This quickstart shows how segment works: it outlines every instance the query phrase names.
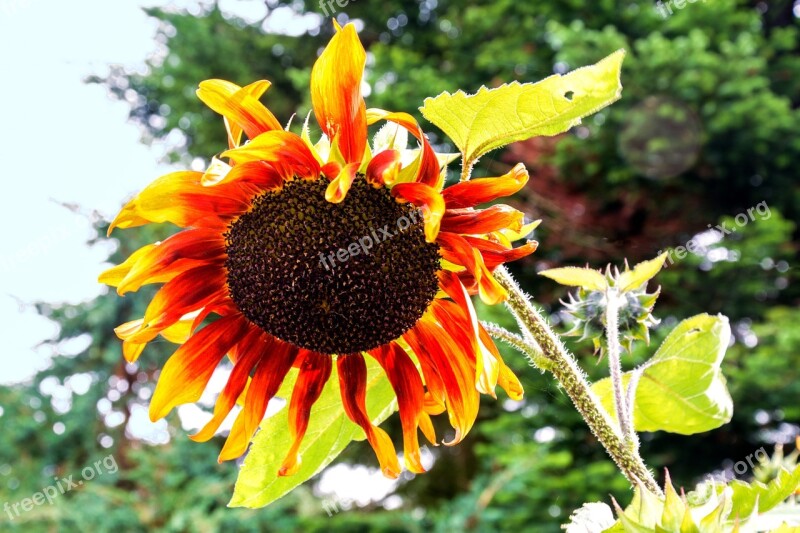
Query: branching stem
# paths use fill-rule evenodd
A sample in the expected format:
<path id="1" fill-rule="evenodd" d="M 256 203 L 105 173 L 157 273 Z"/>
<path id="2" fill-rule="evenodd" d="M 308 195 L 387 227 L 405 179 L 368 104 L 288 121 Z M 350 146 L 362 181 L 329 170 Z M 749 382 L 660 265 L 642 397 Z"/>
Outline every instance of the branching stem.
<path id="1" fill-rule="evenodd" d="M 495 272 L 495 277 L 509 294 L 506 304 L 517 319 L 523 332 L 530 336 L 541 349 L 543 356 L 551 361 L 552 365 L 549 369 L 556 378 L 592 431 L 617 465 L 633 486 L 642 485 L 656 495 L 663 496 L 662 491 L 634 447 L 627 445 L 622 435 L 601 405 L 576 361 L 549 326 L 540 312 L 530 301 L 505 268 L 501 266 Z"/>

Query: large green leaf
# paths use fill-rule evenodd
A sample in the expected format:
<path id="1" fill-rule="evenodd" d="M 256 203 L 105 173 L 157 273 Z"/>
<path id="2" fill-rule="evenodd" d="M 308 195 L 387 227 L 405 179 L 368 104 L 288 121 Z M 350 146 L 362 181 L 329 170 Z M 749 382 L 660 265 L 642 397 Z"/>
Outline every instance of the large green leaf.
<path id="1" fill-rule="evenodd" d="M 291 442 L 288 426 L 288 410 L 284 409 L 262 423 L 242 466 L 229 507 L 261 508 L 278 499 L 319 472 L 339 455 L 352 440 L 365 438 L 363 430 L 348 419 L 344 411 L 340 396 L 337 371 L 334 364 L 333 372 L 320 397 L 312 409 L 309 427 L 300 449 L 302 461 L 299 471 L 294 476 L 281 477 L 277 475 L 278 471 Z M 381 367 L 372 358 L 367 358 L 367 410 L 373 422 L 377 424 L 386 419 L 396 408 L 395 396 L 391 386 Z"/>
<path id="2" fill-rule="evenodd" d="M 580 123 L 581 119 L 616 101 L 621 95 L 620 70 L 626 51 L 620 49 L 594 65 L 577 69 L 565 75 L 553 75 L 537 83 L 509 83 L 493 89 L 481 87 L 475 95 L 468 95 L 460 90 L 453 94 L 445 92 L 433 98 L 427 98 L 420 109 L 425 118 L 440 128 L 456 145 L 462 153 L 465 165 L 470 166 L 482 155 L 512 142 L 524 140 L 536 136 L 552 136 L 563 132 Z"/>
<path id="3" fill-rule="evenodd" d="M 712 430 L 730 421 L 733 407 L 720 367 L 730 340 L 730 326 L 726 317 L 701 314 L 683 321 L 672 331 L 653 357 L 634 372 L 641 373 L 635 394 L 634 426 L 637 431 L 656 431 L 660 430 L 687 435 Z M 607 378 L 596 382 L 592 388 L 613 418 L 614 413 L 611 381 Z M 623 382 L 626 388 L 633 372 L 626 372 L 623 376 Z"/>

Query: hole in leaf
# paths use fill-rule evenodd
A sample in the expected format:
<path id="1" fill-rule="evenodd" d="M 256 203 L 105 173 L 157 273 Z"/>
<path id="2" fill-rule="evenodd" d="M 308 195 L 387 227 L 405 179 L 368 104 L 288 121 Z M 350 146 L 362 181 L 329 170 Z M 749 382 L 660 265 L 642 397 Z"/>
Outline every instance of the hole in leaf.
<path id="1" fill-rule="evenodd" d="M 568 101 L 572 101 L 572 100 L 574 96 L 574 91 L 567 91 L 564 95 L 564 96 Z"/>

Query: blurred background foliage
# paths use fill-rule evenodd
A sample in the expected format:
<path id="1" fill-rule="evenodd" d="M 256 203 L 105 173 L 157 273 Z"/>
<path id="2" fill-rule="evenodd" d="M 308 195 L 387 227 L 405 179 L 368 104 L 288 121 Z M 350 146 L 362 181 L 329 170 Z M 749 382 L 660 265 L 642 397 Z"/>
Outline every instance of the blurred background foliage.
<path id="1" fill-rule="evenodd" d="M 725 470 L 760 447 L 790 441 L 800 430 L 800 318 L 797 264 L 800 193 L 795 166 L 800 157 L 800 47 L 797 8 L 791 0 L 767 2 L 725 0 L 691 3 L 664 19 L 647 1 L 567 0 L 555 2 L 410 0 L 352 1 L 336 14 L 340 22 L 356 20 L 368 52 L 368 106 L 418 113 L 423 98 L 445 91 L 474 90 L 514 80 L 533 81 L 596 61 L 618 48 L 627 48 L 623 99 L 565 135 L 518 143 L 481 161 L 477 175 L 499 175 L 520 159 L 530 168 L 532 180 L 513 201 L 533 218 L 542 218 L 539 252 L 512 268 L 563 332 L 559 301 L 566 292 L 535 273 L 555 265 L 635 262 L 695 238 L 703 247 L 672 264 L 657 279 L 663 290 L 655 312 L 662 320 L 650 347 L 638 346 L 625 365 L 644 360 L 679 320 L 703 311 L 731 317 L 735 339 L 723 366 L 735 404 L 734 421 L 718 430 L 692 437 L 644 433 L 642 454 L 655 469 L 670 468 L 674 484 L 690 487 L 708 472 Z M 315 480 L 259 512 L 226 508 L 237 466 L 215 462 L 221 441 L 194 445 L 175 413 L 153 435 L 141 436 L 132 429 L 144 418 L 158 370 L 175 346 L 155 342 L 136 365 L 125 365 L 112 328 L 142 313 L 151 293 L 144 291 L 121 298 L 111 292 L 81 305 L 38 305 L 39 311 L 61 326 L 52 342 L 53 364 L 28 383 L 0 389 L 0 500 L 15 502 L 111 453 L 120 469 L 2 525 L 12 531 L 557 531 L 572 510 L 586 501 L 631 498 L 627 485 L 551 378 L 528 367 L 519 355 L 505 353 L 526 387 L 525 401 L 484 400 L 474 432 L 458 447 L 430 449 L 435 460 L 429 475 L 403 478 L 393 494 L 360 507 L 320 493 Z M 131 119 L 142 126 L 143 142 L 167 141 L 172 162 L 199 167 L 225 148 L 223 123 L 193 96 L 199 80 L 217 77 L 244 84 L 263 77 L 274 84 L 263 100 L 281 120 L 298 126 L 310 109 L 308 86 L 311 64 L 334 30 L 315 2 L 268 0 L 269 14 L 263 23 L 247 24 L 209 4 L 198 14 L 152 8 L 148 13 L 160 21 L 157 50 L 144 73 L 119 64 L 87 80 L 107 86 L 110 96 L 131 103 Z M 108 261 L 116 264 L 141 245 L 167 236 L 171 228 L 148 228 L 115 233 L 120 246 Z M 266 31 L 271 16 L 288 10 L 297 14 L 298 29 L 288 36 Z M 593 380 L 607 374 L 586 343 L 569 342 Z M 367 444 L 353 444 L 338 461 L 376 466 Z M 513 326 L 503 308 L 480 309 L 486 319 Z M 734 217 L 763 202 L 769 207 L 740 227 Z M 719 223 L 737 230 L 721 239 L 708 230 Z M 434 128 L 422 121 L 436 145 L 449 148 Z M 386 423 L 394 436 L 401 435 L 395 417 Z M 333 514 L 321 504 L 340 502 Z M 98 221 L 99 240 L 106 227 Z"/>

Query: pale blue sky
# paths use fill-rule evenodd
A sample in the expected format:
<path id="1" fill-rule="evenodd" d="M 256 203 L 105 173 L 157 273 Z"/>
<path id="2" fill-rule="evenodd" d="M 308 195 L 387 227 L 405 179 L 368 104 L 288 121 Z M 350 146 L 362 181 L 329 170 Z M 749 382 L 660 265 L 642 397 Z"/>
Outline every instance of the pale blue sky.
<path id="1" fill-rule="evenodd" d="M 77 0 L 66 2 L 51 0 L 0 0 L 0 113 L 3 193 L 0 197 L 0 225 L 3 235 L 0 257 L 0 320 L 4 345 L 0 355 L 0 384 L 25 379 L 48 362 L 47 350 L 32 347 L 55 332 L 53 325 L 37 316 L 28 303 L 38 300 L 77 302 L 95 297 L 103 288 L 95 281 L 108 250 L 84 246 L 91 229 L 85 217 L 73 214 L 56 202 L 76 203 L 86 215 L 96 210 L 106 217 L 113 215 L 124 199 L 169 169 L 157 164 L 164 148 L 141 146 L 137 126 L 127 122 L 127 104 L 109 99 L 103 87 L 82 84 L 85 75 L 104 72 L 108 64 L 139 65 L 155 49 L 154 36 L 157 25 L 140 10 L 143 5 L 192 5 L 196 2 Z M 253 21 L 267 14 L 263 0 L 232 0 L 222 3 L 222 7 Z"/>

